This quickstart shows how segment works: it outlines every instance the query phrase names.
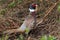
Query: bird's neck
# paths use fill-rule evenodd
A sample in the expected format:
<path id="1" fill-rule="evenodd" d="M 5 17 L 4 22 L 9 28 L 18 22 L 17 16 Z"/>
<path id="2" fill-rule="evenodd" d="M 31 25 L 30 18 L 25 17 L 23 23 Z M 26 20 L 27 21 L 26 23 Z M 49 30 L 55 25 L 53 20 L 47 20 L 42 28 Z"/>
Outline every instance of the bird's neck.
<path id="1" fill-rule="evenodd" d="M 35 17 L 37 15 L 35 14 L 37 13 L 33 12 L 31 13 L 32 17 Z"/>

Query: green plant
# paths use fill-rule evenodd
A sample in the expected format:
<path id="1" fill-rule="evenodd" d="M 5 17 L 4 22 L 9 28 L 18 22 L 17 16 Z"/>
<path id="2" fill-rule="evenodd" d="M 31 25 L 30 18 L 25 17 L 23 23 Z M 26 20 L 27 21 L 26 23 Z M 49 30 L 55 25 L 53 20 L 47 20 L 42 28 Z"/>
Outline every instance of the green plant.
<path id="1" fill-rule="evenodd" d="M 57 9 L 60 13 L 60 2 L 57 7 Z"/>
<path id="2" fill-rule="evenodd" d="M 21 36 L 20 34 L 17 40 L 24 40 L 24 37 L 22 33 Z M 28 34 L 29 30 L 30 29 L 26 28 L 25 33 L 26 34 Z"/>
<path id="3" fill-rule="evenodd" d="M 39 39 L 42 40 L 47 40 L 47 36 L 45 36 L 47 35 L 43 36 Z"/>
<path id="4" fill-rule="evenodd" d="M 49 35 L 48 40 L 55 40 L 57 39 L 53 36 Z"/>
<path id="5" fill-rule="evenodd" d="M 28 34 L 30 30 L 28 29 L 30 28 L 26 28 L 26 29 L 25 33 Z"/>
<path id="6" fill-rule="evenodd" d="M 2 37 L 0 39 L 3 40 L 8 40 L 9 36 L 7 35 L 2 35 Z"/>
<path id="7" fill-rule="evenodd" d="M 16 6 L 16 2 L 14 1 L 9 4 L 8 5 L 9 8 L 12 8 Z"/>
<path id="8" fill-rule="evenodd" d="M 0 40 L 8 40 L 9 36 L 7 35 L 2 35 L 2 38 L 1 36 Z M 24 36 L 22 34 L 20 35 L 19 36 L 16 40 L 24 40 Z"/>
<path id="9" fill-rule="evenodd" d="M 0 15 L 5 15 L 6 9 L 1 9 L 0 11 Z"/>
<path id="10" fill-rule="evenodd" d="M 44 35 L 46 36 L 43 36 L 39 39 L 42 40 L 56 40 L 56 38 L 55 37 L 50 35 L 48 36 Z"/>
<path id="11" fill-rule="evenodd" d="M 60 18 L 56 21 L 59 22 L 60 22 Z"/>
<path id="12" fill-rule="evenodd" d="M 17 0 L 18 2 L 19 3 L 20 3 L 24 0 Z"/>
<path id="13" fill-rule="evenodd" d="M 60 11 L 60 4 L 58 7 L 58 11 Z"/>
<path id="14" fill-rule="evenodd" d="M 24 36 L 22 34 L 18 36 L 20 37 L 18 39 L 20 40 L 24 40 Z"/>

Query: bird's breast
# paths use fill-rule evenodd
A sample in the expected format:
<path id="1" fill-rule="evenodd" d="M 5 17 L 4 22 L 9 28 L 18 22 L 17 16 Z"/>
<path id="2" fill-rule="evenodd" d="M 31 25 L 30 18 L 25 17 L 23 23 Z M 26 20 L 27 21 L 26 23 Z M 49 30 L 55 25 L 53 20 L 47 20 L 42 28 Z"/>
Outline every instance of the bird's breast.
<path id="1" fill-rule="evenodd" d="M 26 25 L 25 20 L 24 22 L 18 29 L 21 31 L 25 31 L 26 27 Z"/>

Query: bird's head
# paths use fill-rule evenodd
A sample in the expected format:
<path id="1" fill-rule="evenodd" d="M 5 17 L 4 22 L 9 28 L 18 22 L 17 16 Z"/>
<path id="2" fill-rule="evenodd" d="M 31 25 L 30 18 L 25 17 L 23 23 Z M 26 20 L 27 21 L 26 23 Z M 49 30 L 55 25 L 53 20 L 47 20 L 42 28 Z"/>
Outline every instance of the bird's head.
<path id="1" fill-rule="evenodd" d="M 31 4 L 29 8 L 30 14 L 35 15 L 36 10 L 37 12 L 37 6 L 39 5 L 35 4 Z"/>

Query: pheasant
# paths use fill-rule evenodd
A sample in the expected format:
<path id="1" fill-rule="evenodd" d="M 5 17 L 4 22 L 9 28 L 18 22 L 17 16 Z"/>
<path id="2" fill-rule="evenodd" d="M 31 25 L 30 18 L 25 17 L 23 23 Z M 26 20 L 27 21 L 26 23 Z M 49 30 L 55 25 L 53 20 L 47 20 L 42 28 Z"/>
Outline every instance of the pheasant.
<path id="1" fill-rule="evenodd" d="M 31 4 L 29 8 L 30 13 L 29 14 L 25 19 L 23 23 L 20 27 L 16 29 L 8 30 L 4 31 L 4 33 L 9 34 L 18 32 L 22 33 L 26 32 L 26 28 L 29 28 L 27 29 L 31 30 L 33 26 L 35 21 L 34 22 L 35 18 L 34 20 L 35 16 L 35 12 L 37 11 L 37 4 Z"/>

